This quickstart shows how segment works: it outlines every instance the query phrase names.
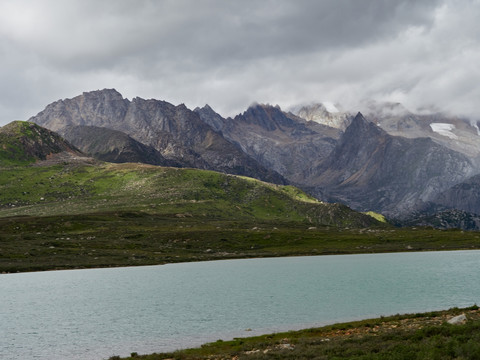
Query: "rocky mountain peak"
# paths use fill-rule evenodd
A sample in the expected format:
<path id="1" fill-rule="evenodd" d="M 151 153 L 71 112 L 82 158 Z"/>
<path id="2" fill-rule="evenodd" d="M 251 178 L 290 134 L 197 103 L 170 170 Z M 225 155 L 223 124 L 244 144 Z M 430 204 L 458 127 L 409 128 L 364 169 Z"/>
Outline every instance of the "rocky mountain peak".
<path id="1" fill-rule="evenodd" d="M 59 100 L 48 105 L 45 109 L 35 116 L 31 117 L 29 120 L 53 131 L 61 133 L 66 127 L 76 125 L 88 125 L 94 122 L 97 126 L 111 127 L 112 119 L 116 120 L 121 119 L 125 116 L 130 103 L 127 99 L 124 99 L 120 93 L 114 89 L 105 89 L 96 91 L 84 92 L 83 94 L 70 99 Z"/>
<path id="2" fill-rule="evenodd" d="M 316 181 L 323 186 L 323 192 L 344 201 L 354 208 L 362 210 L 368 209 L 378 211 L 390 216 L 400 217 L 410 212 L 418 203 L 431 201 L 433 196 L 461 181 L 475 172 L 475 167 L 471 160 L 462 154 L 446 148 L 426 137 L 410 139 L 390 135 L 375 124 L 365 119 L 362 114 L 358 113 L 328 158 L 313 172 L 312 181 Z"/>
<path id="3" fill-rule="evenodd" d="M 306 120 L 325 125 L 338 129 L 345 130 L 350 123 L 351 119 L 351 115 L 347 112 L 342 111 L 333 104 L 327 104 L 327 106 L 321 103 L 313 103 L 315 104 L 301 106 L 295 110 L 291 110 L 294 114 Z"/>
<path id="4" fill-rule="evenodd" d="M 236 116 L 234 120 L 254 125 L 257 125 L 268 131 L 275 131 L 276 129 L 280 129 L 284 127 L 288 127 L 292 128 L 298 126 L 298 121 L 296 121 L 283 112 L 279 106 L 274 106 L 262 104 L 256 104 L 249 107 L 243 114 Z"/>
<path id="5" fill-rule="evenodd" d="M 201 120 L 212 127 L 215 131 L 222 131 L 223 128 L 225 124 L 225 119 L 211 108 L 207 103 L 204 107 L 200 108 L 198 107 L 194 109 L 194 112 L 198 114 Z"/>
<path id="6" fill-rule="evenodd" d="M 121 93 L 119 93 L 116 89 L 112 88 L 113 89 L 108 89 L 98 90 L 87 92 L 83 92 L 80 96 L 85 98 L 92 99 L 101 99 L 113 101 L 115 100 L 119 100 L 123 101 L 124 99 Z"/>
<path id="7" fill-rule="evenodd" d="M 360 123 L 358 122 L 364 123 L 368 123 L 368 122 L 365 118 L 361 112 L 357 112 L 357 113 L 352 122 L 353 123 Z"/>
<path id="8" fill-rule="evenodd" d="M 365 119 L 365 118 L 361 112 L 358 112 L 356 116 L 353 119 L 351 123 L 347 128 L 344 135 L 343 140 L 349 142 L 358 138 L 365 139 L 371 137 L 376 137 L 382 134 L 386 134 L 387 133 L 373 123 Z"/>
<path id="9" fill-rule="evenodd" d="M 147 100 L 137 97 L 131 101 L 124 99 L 114 88 L 85 93 L 72 99 L 62 100 L 47 106 L 45 110 L 30 119 L 31 121 L 66 135 L 69 128 L 76 126 L 91 126 L 123 132 L 138 142 L 154 149 L 164 158 L 181 166 L 207 169 L 255 177 L 268 181 L 279 183 L 284 183 L 285 179 L 275 172 L 265 168 L 226 139 L 214 128 L 200 118 L 199 114 L 190 110 L 183 104 L 176 106 L 164 101 L 152 99 Z M 115 135 L 119 141 L 114 141 L 113 145 L 98 150 L 103 153 L 116 155 L 121 153 L 120 143 L 132 143 Z M 145 149 L 141 149 L 136 144 L 131 146 L 133 152 L 145 154 Z M 84 130 L 81 134 L 88 134 L 90 130 Z M 113 136 L 111 132 L 107 136 Z M 147 149 L 149 155 L 151 149 Z"/>
<path id="10" fill-rule="evenodd" d="M 379 146 L 384 142 L 383 139 L 389 135 L 374 124 L 365 119 L 362 113 L 358 112 L 344 133 L 331 155 L 329 167 L 337 169 L 349 169 L 345 171 L 342 177 L 342 181 L 346 179 L 361 168 L 363 164 L 367 163 L 372 155 Z"/>
<path id="11" fill-rule="evenodd" d="M 193 111 L 199 114 L 203 114 L 207 116 L 220 116 L 219 114 L 214 111 L 210 105 L 206 104 L 202 107 L 203 108 L 197 107 Z"/>
<path id="12" fill-rule="evenodd" d="M 418 203 L 435 203 L 445 207 L 456 199 L 463 203 L 470 197 L 477 199 L 477 195 L 456 187 L 437 200 L 434 195 L 444 192 L 480 171 L 476 157 L 463 155 L 480 153 L 478 128 L 465 120 L 437 115 L 417 115 L 410 113 L 399 103 L 376 103 L 356 114 L 344 112 L 336 105 L 312 104 L 297 111 L 283 112 L 279 107 L 266 104 L 253 104 L 244 112 L 232 118 L 223 118 L 208 105 L 191 111 L 183 104 L 175 105 L 160 100 L 135 98 L 131 101 L 124 99 L 114 88 L 85 93 L 72 99 L 58 100 L 31 120 L 52 130 L 60 129 L 65 136 L 67 127 L 91 125 L 91 128 L 74 128 L 70 134 L 81 137 L 88 152 L 107 154 L 112 160 L 143 161 L 147 157 L 151 163 L 161 163 L 165 160 L 177 162 L 179 166 L 200 168 L 245 175 L 280 183 L 287 179 L 327 201 L 341 201 L 359 210 L 376 210 L 390 216 L 398 217 L 418 208 Z M 98 144 L 92 144 L 93 139 L 100 139 L 100 127 L 120 131 L 128 136 L 104 130 Z"/>

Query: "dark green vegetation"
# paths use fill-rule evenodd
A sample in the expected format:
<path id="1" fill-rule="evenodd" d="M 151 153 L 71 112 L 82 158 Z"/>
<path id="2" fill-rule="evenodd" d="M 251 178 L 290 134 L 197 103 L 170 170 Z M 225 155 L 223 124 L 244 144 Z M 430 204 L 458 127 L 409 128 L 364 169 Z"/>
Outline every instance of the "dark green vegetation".
<path id="1" fill-rule="evenodd" d="M 253 257 L 357 253 L 373 252 L 480 248 L 480 234 L 472 232 L 444 231 L 429 229 L 397 229 L 376 221 L 373 217 L 354 212 L 345 206 L 321 203 L 292 187 L 267 184 L 256 180 L 201 170 L 166 168 L 135 164 L 116 164 L 88 165 L 71 163 L 52 166 L 23 166 L 3 169 L 0 173 L 0 271 L 6 272 L 72 268 L 157 264 L 172 262 Z"/>
<path id="2" fill-rule="evenodd" d="M 375 359 L 433 359 L 480 359 L 480 315 L 477 305 L 467 309 L 457 309 L 419 314 L 403 315 L 339 324 L 313 329 L 267 335 L 249 338 L 237 338 L 231 341 L 219 341 L 194 349 L 183 350 L 172 353 L 156 354 L 141 356 L 135 353 L 126 360 L 139 359 L 149 360 L 172 359 L 315 359 L 354 359 L 358 360 Z M 461 313 L 466 314 L 467 322 L 459 325 L 447 324 L 447 320 Z M 110 360 L 120 360 L 117 355 Z"/>
<path id="3" fill-rule="evenodd" d="M 480 233 L 426 229 L 396 229 L 376 221 L 372 217 L 354 212 L 344 206 L 319 203 L 294 187 L 273 185 L 250 179 L 201 170 L 166 168 L 135 164 L 74 165 L 63 164 L 52 166 L 28 166 L 3 169 L 0 174 L 0 270 L 5 272 L 90 267 L 157 264 L 172 262 L 251 257 L 334 254 L 396 251 L 480 248 Z"/>
<path id="4" fill-rule="evenodd" d="M 149 264 L 210 259 L 321 253 L 336 251 L 347 252 L 333 242 L 324 246 L 319 240 L 333 228 L 348 226 L 359 227 L 382 225 L 371 217 L 354 212 L 344 206 L 321 203 L 292 187 L 267 184 L 256 180 L 201 170 L 166 168 L 136 164 L 114 164 L 92 165 L 65 163 L 52 166 L 22 166 L 3 168 L 0 172 L 0 271 L 9 272 L 68 268 Z"/>

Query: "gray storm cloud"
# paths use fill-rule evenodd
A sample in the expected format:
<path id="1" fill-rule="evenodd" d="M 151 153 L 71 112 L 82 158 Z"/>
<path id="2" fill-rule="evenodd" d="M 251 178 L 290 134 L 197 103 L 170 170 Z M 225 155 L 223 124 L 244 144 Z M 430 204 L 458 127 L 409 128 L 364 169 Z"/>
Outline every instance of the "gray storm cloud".
<path id="1" fill-rule="evenodd" d="M 86 91 L 114 87 L 127 97 L 156 98 L 193 107 L 208 103 L 223 115 L 230 116 L 242 111 L 253 102 L 269 102 L 287 108 L 295 104 L 316 101 L 338 102 L 353 107 L 367 99 L 400 101 L 411 109 L 432 108 L 476 117 L 476 102 L 479 96 L 480 27 L 477 23 L 480 13 L 480 2 L 475 0 L 452 1 L 306 0 L 293 1 L 279 0 L 255 1 L 193 0 L 157 1 L 135 0 L 98 1 L 21 0 L 13 2 L 0 0 L 0 125 L 15 119 L 26 119 L 40 111 L 50 102 Z"/>

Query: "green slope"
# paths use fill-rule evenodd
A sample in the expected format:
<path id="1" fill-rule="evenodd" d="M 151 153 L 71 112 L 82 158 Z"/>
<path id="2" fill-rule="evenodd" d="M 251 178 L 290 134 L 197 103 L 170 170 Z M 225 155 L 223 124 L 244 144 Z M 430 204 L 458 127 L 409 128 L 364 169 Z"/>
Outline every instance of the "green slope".
<path id="1" fill-rule="evenodd" d="M 333 228 L 377 226 L 382 225 L 371 217 L 355 212 L 344 206 L 319 202 L 293 187 L 274 185 L 251 179 L 202 170 L 167 168 L 138 164 L 111 164 L 91 165 L 64 163 L 52 166 L 20 166 L 4 168 L 0 170 L 0 271 L 21 271 L 59 268 L 151 264 L 169 262 L 257 256 L 274 256 L 331 252 L 331 243 L 326 251 L 319 244 L 319 229 Z"/>
<path id="2" fill-rule="evenodd" d="M 74 268 L 158 264 L 172 262 L 254 257 L 452 249 L 480 247 L 480 240 L 477 234 L 454 231 L 394 229 L 366 215 L 357 213 L 344 206 L 319 202 L 293 187 L 272 185 L 255 180 L 202 170 L 166 168 L 137 164 L 117 164 L 87 165 L 71 163 L 64 163 L 53 166 L 19 166 L 0 169 L 0 272 Z"/>
<path id="3" fill-rule="evenodd" d="M 38 160 L 44 160 L 50 155 L 66 151 L 78 154 L 78 150 L 74 148 L 64 140 L 57 134 L 39 126 L 33 123 L 21 121 L 14 121 L 0 128 L 0 166 L 10 166 L 30 164 Z"/>
<path id="4" fill-rule="evenodd" d="M 294 187 L 273 185 L 256 180 L 208 171 L 192 169 L 165 168 L 139 164 L 112 164 L 106 163 L 99 165 L 84 165 L 28 166 L 4 169 L 0 173 L 0 217 L 25 215 L 32 216 L 43 216 L 120 211 L 144 211 L 152 214 L 177 215 L 181 212 L 189 216 L 218 220 L 295 222 L 313 226 L 323 225 L 362 227 L 379 224 L 371 217 L 355 212 L 344 206 L 319 202 Z"/>

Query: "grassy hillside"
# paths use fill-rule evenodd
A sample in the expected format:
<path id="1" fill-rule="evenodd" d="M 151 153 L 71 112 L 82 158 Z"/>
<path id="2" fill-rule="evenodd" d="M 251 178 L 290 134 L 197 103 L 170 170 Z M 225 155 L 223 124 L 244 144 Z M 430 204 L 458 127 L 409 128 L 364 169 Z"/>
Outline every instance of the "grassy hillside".
<path id="1" fill-rule="evenodd" d="M 396 229 L 377 221 L 373 217 L 357 213 L 344 206 L 319 202 L 293 187 L 268 184 L 255 180 L 202 170 L 165 168 L 136 164 L 113 164 L 91 165 L 64 163 L 52 166 L 19 166 L 0 170 L 0 271 L 6 272 L 91 267 L 156 264 L 172 262 L 251 257 L 330 254 L 451 249 L 480 247 L 479 235 L 473 232 L 443 231 L 428 229 Z"/>
<path id="2" fill-rule="evenodd" d="M 357 213 L 343 206 L 322 203 L 291 186 L 278 186 L 247 178 L 243 178 L 214 172 L 192 169 L 164 168 L 138 164 L 105 164 L 95 166 L 62 164 L 54 166 L 19 167 L 12 169 L 5 169 L 0 172 L 0 217 L 25 215 L 34 216 L 45 216 L 120 211 L 142 211 L 158 215 L 178 215 L 180 211 L 191 217 L 223 220 L 250 221 L 268 221 L 291 222 L 316 225 L 353 226 L 365 226 L 379 224 L 371 217 Z"/>
<path id="3" fill-rule="evenodd" d="M 65 141 L 57 134 L 30 122 L 18 121 L 14 121 L 0 128 L 0 166 L 10 166 L 30 164 L 38 160 L 45 160 L 49 155 L 67 151 L 73 153 L 79 154 L 78 150 L 73 147 Z"/>
<path id="4" fill-rule="evenodd" d="M 4 168 L 0 171 L 0 271 L 22 271 L 58 268 L 152 264 L 168 262 L 256 256 L 274 256 L 300 254 L 329 253 L 340 248 L 331 244 L 325 249 L 319 242 L 327 228 L 343 229 L 349 227 L 383 226 L 372 217 L 354 212 L 345 206 L 321 203 L 293 187 L 268 184 L 257 180 L 202 170 L 167 168 L 138 164 L 108 164 L 92 165 L 65 163 L 49 166 L 41 166 L 41 162 L 34 166 L 20 166 Z"/>

